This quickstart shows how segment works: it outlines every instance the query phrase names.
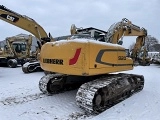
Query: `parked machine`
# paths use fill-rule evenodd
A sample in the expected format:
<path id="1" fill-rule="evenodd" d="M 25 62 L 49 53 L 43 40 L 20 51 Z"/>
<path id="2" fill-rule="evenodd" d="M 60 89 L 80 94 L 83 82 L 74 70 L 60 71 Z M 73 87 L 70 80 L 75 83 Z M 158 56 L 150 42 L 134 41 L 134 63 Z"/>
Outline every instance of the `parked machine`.
<path id="1" fill-rule="evenodd" d="M 22 15 L 11 10 L 2 5 L 0 5 L 0 19 L 6 22 L 16 26 L 25 30 L 33 34 L 37 39 L 37 43 L 39 47 L 40 50 L 43 43 L 44 44 L 45 42 L 54 41 L 50 34 L 49 33 L 49 37 L 45 31 L 36 21 L 29 17 L 25 15 Z M 41 69 L 40 65 L 38 60 L 34 61 L 31 61 L 27 63 L 22 66 L 22 69 L 24 73 L 28 73 L 36 71 L 37 69 Z"/>
<path id="2" fill-rule="evenodd" d="M 131 29 L 127 32 L 128 23 L 124 21 L 125 27 L 122 28 L 126 30 L 125 34 L 123 30 L 119 31 L 118 33 L 115 31 L 107 35 L 104 35 L 106 41 L 100 41 L 99 39 L 95 39 L 95 37 L 90 38 L 85 36 L 84 33 L 81 36 L 75 29 L 71 29 L 71 34 L 77 34 L 82 37 L 71 37 L 67 40 L 62 40 L 54 42 L 49 42 L 43 45 L 41 49 L 40 56 L 40 66 L 46 71 L 50 71 L 55 73 L 53 74 L 48 74 L 42 77 L 39 82 L 39 87 L 42 92 L 48 94 L 52 94 L 57 93 L 75 88 L 79 88 L 76 95 L 76 99 L 77 105 L 88 112 L 95 112 L 95 113 L 104 111 L 104 110 L 129 97 L 133 94 L 142 90 L 144 85 L 144 79 L 143 75 L 129 74 L 121 73 L 115 74 L 115 72 L 127 71 L 133 69 L 134 64 L 132 59 L 126 56 L 126 50 L 121 45 L 115 44 L 119 42 L 120 35 L 130 35 L 134 33 L 139 36 L 137 41 L 141 43 L 139 46 L 144 42 L 143 39 L 144 31 L 146 34 L 146 30 L 142 29 L 142 31 L 136 27 Z M 55 51 L 57 52 L 50 53 L 47 51 Z M 73 25 L 71 28 L 75 28 Z M 117 37 L 114 37 L 116 33 Z M 119 30 L 121 27 L 119 25 Z M 93 32 L 89 32 L 90 34 Z"/>
<path id="3" fill-rule="evenodd" d="M 32 37 L 30 34 L 28 38 L 26 38 L 23 36 L 15 36 L 6 38 L 6 45 L 2 48 L 0 50 L 0 65 L 7 66 L 13 68 L 17 67 L 17 65 L 22 65 L 28 61 L 30 61 L 28 60 L 35 57 L 30 54 L 30 50 L 32 45 Z"/>
<path id="4" fill-rule="evenodd" d="M 160 52 L 148 52 L 148 54 L 151 59 L 152 63 L 156 64 L 160 64 Z"/>

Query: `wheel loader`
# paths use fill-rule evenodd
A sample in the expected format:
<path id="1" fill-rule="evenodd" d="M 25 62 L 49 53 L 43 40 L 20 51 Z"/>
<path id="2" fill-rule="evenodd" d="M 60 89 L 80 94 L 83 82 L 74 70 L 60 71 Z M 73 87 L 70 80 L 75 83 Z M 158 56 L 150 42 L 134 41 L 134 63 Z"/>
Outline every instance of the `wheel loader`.
<path id="1" fill-rule="evenodd" d="M 31 58 L 35 58 L 37 56 L 31 56 L 30 51 L 32 44 L 32 37 L 30 34 L 28 38 L 27 38 L 24 36 L 19 36 L 7 37 L 6 40 L 6 46 L 5 44 L 3 48 L 1 48 L 0 53 L 0 65 L 3 66 L 7 66 L 13 68 L 17 67 L 17 65 L 22 65 L 26 62 L 30 60 Z"/>
<path id="2" fill-rule="evenodd" d="M 51 95 L 52 94 L 59 93 L 64 91 L 73 89 L 78 88 L 76 96 L 76 101 L 78 106 L 83 109 L 87 112 L 95 113 L 99 113 L 116 104 L 120 102 L 134 94 L 142 90 L 144 86 L 144 76 L 135 74 L 119 73 L 125 71 L 132 70 L 134 66 L 133 60 L 129 57 L 126 56 L 126 49 L 120 45 L 115 43 L 115 41 L 107 42 L 109 40 L 113 40 L 108 38 L 104 41 L 100 41 L 94 37 L 90 36 L 91 32 L 90 31 L 89 37 L 84 35 L 84 33 L 76 35 L 79 37 L 71 37 L 67 40 L 62 40 L 54 42 L 48 42 L 43 45 L 40 52 L 40 64 L 43 70 L 47 71 L 54 72 L 54 74 L 48 74 L 42 77 L 39 82 L 39 88 L 43 93 Z M 55 52 L 48 52 L 50 51 L 57 51 Z M 126 27 L 128 26 L 126 23 Z"/>

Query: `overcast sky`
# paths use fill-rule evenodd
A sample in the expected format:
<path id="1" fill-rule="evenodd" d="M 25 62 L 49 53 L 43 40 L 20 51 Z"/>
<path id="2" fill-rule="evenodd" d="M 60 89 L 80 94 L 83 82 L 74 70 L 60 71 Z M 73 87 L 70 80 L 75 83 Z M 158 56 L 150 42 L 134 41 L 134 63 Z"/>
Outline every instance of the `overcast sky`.
<path id="1" fill-rule="evenodd" d="M 130 20 L 134 24 L 138 25 L 138 26 L 146 28 L 148 32 L 148 34 L 160 40 L 160 4 L 160 0 L 109 0 L 111 1 L 105 0 L 78 0 L 80 1 L 72 0 L 18 0 L 0 0 L 1 5 L 3 5 L 8 8 L 18 13 L 23 15 L 27 15 L 28 17 L 32 18 L 44 28 L 47 33 L 51 33 L 53 37 L 56 37 L 70 34 L 70 27 L 73 23 L 78 27 L 93 27 L 101 29 L 107 31 L 108 29 L 113 23 L 121 21 L 122 18 L 126 18 Z M 10 24 L 0 20 L 0 26 L 1 30 L 0 35 L 0 41 L 5 39 L 7 37 L 13 36 L 22 33 L 27 34 L 31 34 L 23 30 Z"/>

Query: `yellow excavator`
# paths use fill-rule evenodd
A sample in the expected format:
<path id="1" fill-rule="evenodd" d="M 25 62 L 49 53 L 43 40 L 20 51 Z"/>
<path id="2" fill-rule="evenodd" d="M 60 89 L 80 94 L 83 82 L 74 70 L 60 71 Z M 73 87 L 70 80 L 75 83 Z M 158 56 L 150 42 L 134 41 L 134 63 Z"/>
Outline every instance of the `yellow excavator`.
<path id="1" fill-rule="evenodd" d="M 67 40 L 62 40 L 54 42 L 49 42 L 43 45 L 41 49 L 40 56 L 40 66 L 46 71 L 50 71 L 55 73 L 53 74 L 48 74 L 42 77 L 39 82 L 39 88 L 43 93 L 50 94 L 58 93 L 64 91 L 72 89 L 79 88 L 76 95 L 76 99 L 77 105 L 83 109 L 88 112 L 98 113 L 103 111 L 121 101 L 142 90 L 144 86 L 144 76 L 142 75 L 131 74 L 119 73 L 119 72 L 131 70 L 133 69 L 134 64 L 132 59 L 126 56 L 126 52 L 124 48 L 120 45 L 116 44 L 118 39 L 117 37 L 114 39 L 105 35 L 106 39 L 102 40 L 97 39 L 102 35 L 103 31 L 96 30 L 101 33 L 95 36 L 91 36 L 91 34 L 96 31 L 92 27 L 92 29 L 85 29 L 85 33 L 82 29 L 78 30 L 83 34 L 76 34 L 71 37 Z M 75 33 L 75 29 L 71 29 L 71 33 Z M 57 51 L 52 53 L 47 51 Z M 139 32 L 135 32 L 138 34 L 139 36 Z M 115 41 L 109 41 L 113 39 Z M 89 33 L 90 35 L 85 35 Z M 74 26 L 71 27 L 74 28 Z"/>
<path id="2" fill-rule="evenodd" d="M 33 19 L 25 15 L 22 15 L 11 10 L 2 5 L 0 5 L 0 19 L 6 22 L 16 26 L 25 30 L 33 34 L 37 39 L 37 43 L 39 47 L 40 50 L 43 43 L 44 44 L 45 42 L 54 41 L 49 32 L 49 37 L 43 28 Z M 40 68 L 40 66 L 39 61 L 35 60 L 37 61 L 27 62 L 27 63 L 23 65 L 22 69 L 24 73 L 27 73 L 35 71 Z"/>
<path id="3" fill-rule="evenodd" d="M 130 57 L 134 60 L 134 63 L 138 63 L 137 62 L 141 65 L 150 65 L 151 59 L 148 57 L 146 48 L 144 46 L 145 42 L 145 38 L 147 35 L 147 30 L 145 28 L 141 28 L 138 26 L 134 24 L 132 24 L 132 22 L 125 18 L 124 18 L 119 22 L 115 23 L 111 25 L 107 32 L 95 28 L 89 27 L 91 28 L 78 28 L 73 24 L 71 27 L 71 33 L 72 35 L 77 34 L 88 34 L 92 36 L 98 40 L 100 41 L 104 41 L 108 43 L 118 44 L 122 45 L 123 43 L 123 37 L 126 36 L 139 36 L 136 38 L 136 42 L 133 49 L 132 50 Z"/>
<path id="4" fill-rule="evenodd" d="M 44 93 L 51 94 L 61 92 L 67 90 L 73 89 L 79 87 L 76 97 L 77 104 L 86 111 L 91 112 L 100 112 L 113 105 L 129 97 L 133 94 L 142 90 L 144 85 L 144 79 L 143 75 L 129 74 L 122 73 L 116 74 L 109 74 L 112 73 L 124 71 L 133 70 L 133 59 L 126 57 L 125 47 L 124 49 L 121 45 L 99 41 L 94 38 L 87 35 L 79 35 L 71 37 L 67 40 L 63 40 L 52 42 L 51 36 L 48 37 L 46 33 L 41 26 L 37 24 L 34 20 L 26 16 L 21 15 L 10 10 L 3 6 L 0 6 L 0 18 L 5 21 L 17 26 L 30 32 L 34 35 L 40 40 L 39 45 L 41 49 L 40 52 L 40 64 L 42 69 L 48 71 L 55 72 L 55 74 L 48 74 L 40 79 L 39 86 L 40 90 Z M 57 51 L 52 53 L 48 51 Z M 43 41 L 45 43 L 42 47 Z"/>
<path id="5" fill-rule="evenodd" d="M 27 39 L 25 36 L 19 36 L 7 37 L 6 40 L 6 46 L 5 44 L 3 48 L 1 48 L 0 53 L 0 64 L 4 66 L 4 65 L 13 68 L 17 67 L 17 65 L 22 65 L 26 62 L 30 60 L 28 59 L 35 57 L 30 54 L 30 50 L 32 45 L 32 37 L 30 34 Z"/>

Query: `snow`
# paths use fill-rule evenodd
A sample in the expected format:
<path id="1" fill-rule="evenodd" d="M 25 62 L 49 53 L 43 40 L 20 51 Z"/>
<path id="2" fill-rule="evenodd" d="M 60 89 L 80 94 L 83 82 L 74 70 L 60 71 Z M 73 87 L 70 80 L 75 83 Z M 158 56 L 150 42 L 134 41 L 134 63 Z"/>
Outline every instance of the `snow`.
<path id="1" fill-rule="evenodd" d="M 125 73 L 129 73 L 138 74 L 144 75 L 145 79 L 145 84 L 144 89 L 140 92 L 123 101 L 107 110 L 97 115 L 86 114 L 83 110 L 76 105 L 75 97 L 77 90 L 74 90 L 58 94 L 52 96 L 48 96 L 40 92 L 38 85 L 40 78 L 45 74 L 42 72 L 37 72 L 28 74 L 24 74 L 21 69 L 21 67 L 13 68 L 8 68 L 0 67 L 0 89 L 1 87 L 0 94 L 0 120 L 160 120 L 160 113 L 159 115 L 160 107 L 160 76 L 159 72 L 160 70 L 160 66 L 153 64 L 149 66 L 138 66 L 133 69 L 129 71 L 125 71 Z"/>
<path id="2" fill-rule="evenodd" d="M 55 45 L 58 46 L 64 44 L 62 45 L 69 43 L 67 42 L 71 42 L 72 40 L 72 42 L 81 43 L 93 43 L 101 45 L 115 46 L 116 48 L 116 46 L 120 48 L 125 48 L 121 46 L 123 45 L 114 44 L 110 43 L 102 42 L 95 40 L 84 38 L 74 38 L 76 39 L 62 40 L 53 42 L 49 42 L 45 44 Z"/>

